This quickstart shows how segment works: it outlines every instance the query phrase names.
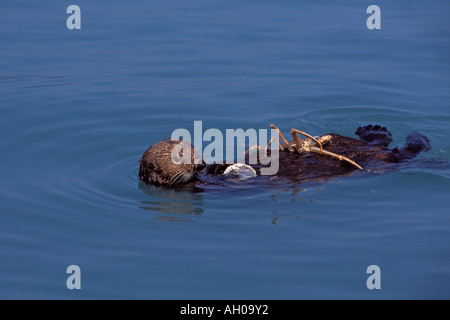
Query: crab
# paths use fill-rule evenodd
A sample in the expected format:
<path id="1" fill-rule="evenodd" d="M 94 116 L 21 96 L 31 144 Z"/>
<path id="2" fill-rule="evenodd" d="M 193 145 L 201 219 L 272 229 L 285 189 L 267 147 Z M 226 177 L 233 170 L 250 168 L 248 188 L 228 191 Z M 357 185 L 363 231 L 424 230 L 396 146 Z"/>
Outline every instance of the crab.
<path id="1" fill-rule="evenodd" d="M 323 149 L 322 143 L 330 141 L 333 137 L 330 135 L 326 135 L 319 137 L 314 137 L 305 132 L 299 130 L 294 128 L 290 131 L 293 137 L 293 141 L 289 142 L 287 140 L 282 134 L 280 130 L 272 123 L 270 126 L 278 135 L 282 142 L 281 144 L 277 138 L 273 137 L 265 148 L 265 153 L 267 153 L 267 150 L 274 140 L 277 142 L 281 151 L 295 153 L 293 152 L 301 153 L 308 152 L 312 153 L 316 153 L 322 155 L 330 156 L 337 159 L 341 161 L 346 161 L 360 170 L 364 170 L 361 166 L 354 161 L 346 157 Z M 255 148 L 259 148 L 259 146 L 255 146 L 244 152 L 246 153 Z M 300 134 L 308 138 L 299 139 L 299 134 Z"/>

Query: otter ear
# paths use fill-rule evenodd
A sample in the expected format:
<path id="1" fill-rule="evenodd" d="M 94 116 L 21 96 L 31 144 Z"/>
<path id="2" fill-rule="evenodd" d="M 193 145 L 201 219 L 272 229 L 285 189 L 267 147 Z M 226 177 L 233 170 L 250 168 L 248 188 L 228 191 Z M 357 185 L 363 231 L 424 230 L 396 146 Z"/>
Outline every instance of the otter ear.
<path id="1" fill-rule="evenodd" d="M 392 141 L 392 135 L 386 127 L 382 127 L 378 125 L 372 126 L 374 125 L 368 125 L 363 127 L 359 127 L 356 131 L 355 134 L 359 136 L 360 139 L 369 143 L 369 144 L 383 146 L 387 148 Z"/>

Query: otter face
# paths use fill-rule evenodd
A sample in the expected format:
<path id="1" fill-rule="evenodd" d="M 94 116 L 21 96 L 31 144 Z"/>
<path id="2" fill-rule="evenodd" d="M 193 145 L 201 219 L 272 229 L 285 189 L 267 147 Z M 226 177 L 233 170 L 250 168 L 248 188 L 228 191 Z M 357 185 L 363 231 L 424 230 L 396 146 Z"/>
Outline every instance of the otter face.
<path id="1" fill-rule="evenodd" d="M 198 170 L 202 169 L 205 165 L 197 151 L 190 143 L 183 140 L 176 140 L 166 139 L 151 146 L 144 154 L 141 160 L 140 170 L 139 175 L 141 179 L 147 183 L 169 185 L 180 183 L 185 183 L 192 180 Z"/>

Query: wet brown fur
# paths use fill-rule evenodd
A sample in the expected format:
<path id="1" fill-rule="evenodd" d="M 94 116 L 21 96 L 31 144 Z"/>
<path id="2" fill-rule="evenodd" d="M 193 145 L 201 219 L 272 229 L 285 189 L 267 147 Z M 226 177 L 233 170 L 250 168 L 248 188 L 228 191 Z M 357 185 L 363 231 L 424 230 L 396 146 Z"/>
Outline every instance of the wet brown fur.
<path id="1" fill-rule="evenodd" d="M 187 142 L 186 141 L 178 140 L 173 141 L 169 138 L 153 145 L 146 150 L 140 161 L 140 166 L 139 175 L 140 179 L 147 183 L 159 185 L 169 185 L 187 182 L 195 178 L 196 171 L 204 167 L 204 164 L 195 164 L 195 160 L 198 154 L 194 147 Z M 175 146 L 180 145 L 180 143 L 191 149 L 190 164 L 181 163 L 177 164 L 172 161 L 172 151 Z M 179 153 L 180 157 L 184 156 L 182 148 Z"/>
<path id="2" fill-rule="evenodd" d="M 385 127 L 368 125 L 357 129 L 355 133 L 360 139 L 342 136 L 338 134 L 328 134 L 322 143 L 323 149 L 348 158 L 362 166 L 365 170 L 379 167 L 386 163 L 396 163 L 413 158 L 419 153 L 430 149 L 430 144 L 427 137 L 419 133 L 412 133 L 407 137 L 405 146 L 400 149 L 389 149 L 388 147 L 392 140 L 391 134 Z M 177 165 L 172 162 L 171 157 L 172 148 L 180 142 L 166 139 L 150 147 L 144 154 L 141 161 L 139 176 L 144 182 L 159 185 L 174 185 L 189 182 L 196 181 L 198 173 L 218 175 L 223 173 L 228 165 L 224 164 L 206 166 L 202 161 L 202 165 L 184 164 Z M 359 169 L 349 163 L 329 156 L 306 152 L 299 153 L 281 149 L 279 153 L 279 170 L 275 177 L 285 178 L 295 183 L 332 177 L 346 175 Z M 190 143 L 192 162 L 194 164 L 194 158 L 199 155 Z M 261 165 L 252 165 L 258 173 Z"/>

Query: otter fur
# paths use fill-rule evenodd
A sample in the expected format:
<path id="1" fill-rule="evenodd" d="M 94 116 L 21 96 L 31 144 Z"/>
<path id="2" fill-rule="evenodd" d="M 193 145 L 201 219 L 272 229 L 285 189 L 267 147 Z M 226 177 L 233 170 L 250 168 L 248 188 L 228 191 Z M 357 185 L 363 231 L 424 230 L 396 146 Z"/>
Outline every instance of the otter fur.
<path id="1" fill-rule="evenodd" d="M 357 129 L 355 133 L 359 138 L 348 137 L 333 133 L 325 135 L 319 138 L 322 142 L 323 149 L 348 158 L 359 164 L 366 170 L 375 170 L 389 163 L 399 163 L 413 158 L 421 152 L 431 150 L 430 141 L 425 135 L 415 132 L 408 134 L 404 147 L 390 149 L 389 146 L 392 141 L 392 134 L 384 127 L 377 125 L 367 125 Z M 202 183 L 201 177 L 206 174 L 217 175 L 224 173 L 229 165 L 225 164 L 206 165 L 203 161 L 198 159 L 199 155 L 195 148 L 186 141 L 167 139 L 153 145 L 144 153 L 140 162 L 139 178 L 149 184 L 172 186 L 193 182 Z M 346 175 L 358 169 L 347 162 L 323 155 L 307 152 L 298 153 L 281 150 L 279 154 L 279 170 L 275 177 L 287 179 L 295 183 Z M 172 159 L 172 149 L 179 144 L 191 151 L 191 160 L 189 165 Z M 252 165 L 259 174 L 262 165 Z M 294 145 L 293 140 L 289 144 Z M 183 156 L 182 152 L 178 155 Z"/>

